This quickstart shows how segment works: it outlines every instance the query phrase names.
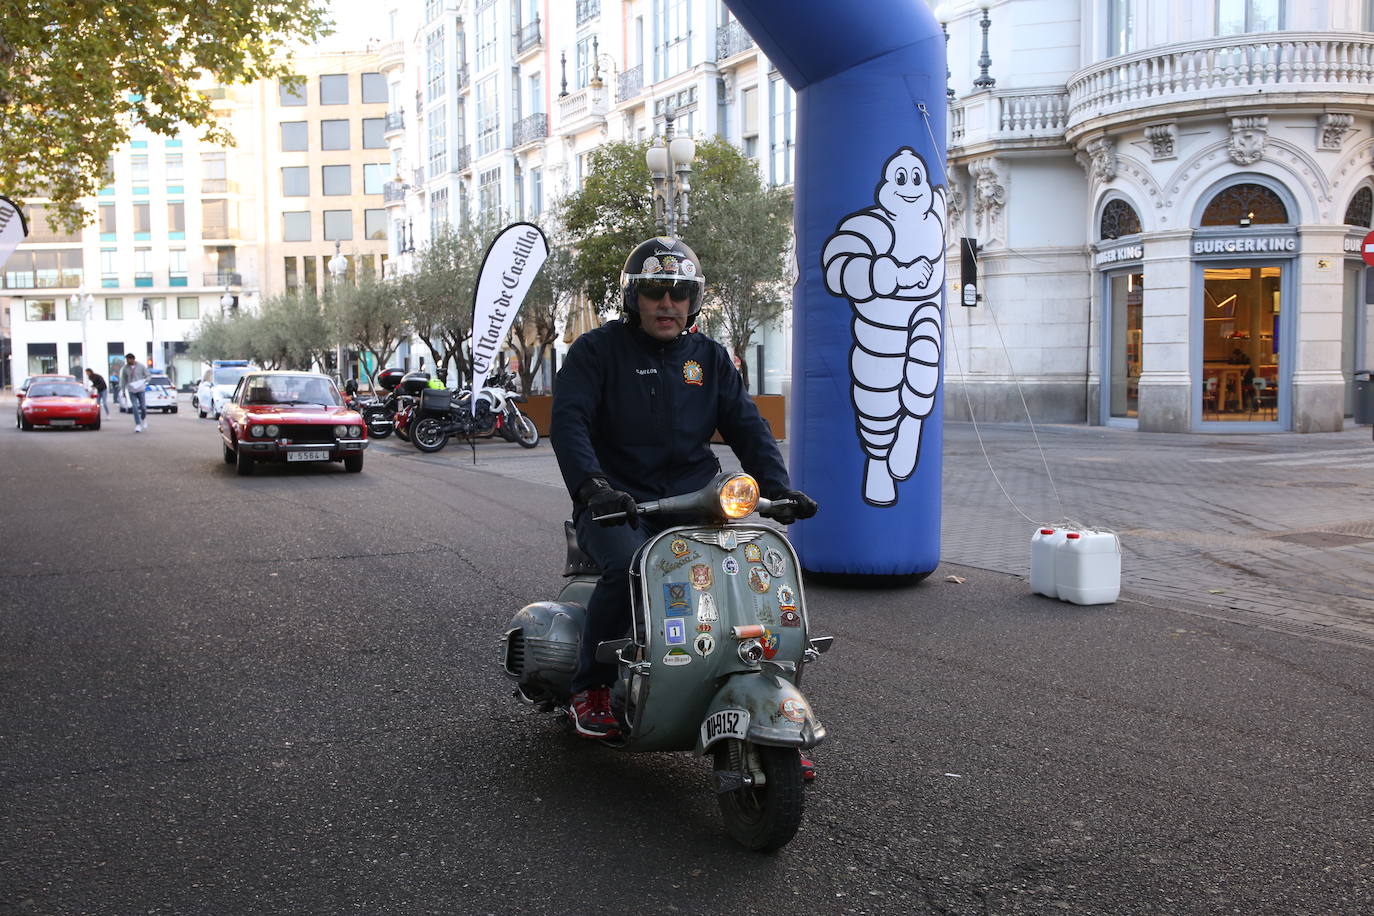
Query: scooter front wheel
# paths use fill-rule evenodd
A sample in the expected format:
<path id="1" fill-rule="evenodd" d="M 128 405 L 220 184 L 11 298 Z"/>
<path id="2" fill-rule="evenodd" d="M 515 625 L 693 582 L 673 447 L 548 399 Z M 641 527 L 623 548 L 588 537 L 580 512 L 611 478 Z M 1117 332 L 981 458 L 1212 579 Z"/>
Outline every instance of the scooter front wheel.
<path id="1" fill-rule="evenodd" d="M 804 810 L 804 794 L 800 757 L 797 749 L 754 745 L 728 738 L 715 746 L 714 768 L 718 774 L 736 774 L 752 769 L 749 757 L 754 756 L 764 778 L 761 783 L 719 793 L 718 801 L 728 832 L 741 844 L 754 851 L 767 852 L 781 848 L 793 838 L 799 828 Z"/>

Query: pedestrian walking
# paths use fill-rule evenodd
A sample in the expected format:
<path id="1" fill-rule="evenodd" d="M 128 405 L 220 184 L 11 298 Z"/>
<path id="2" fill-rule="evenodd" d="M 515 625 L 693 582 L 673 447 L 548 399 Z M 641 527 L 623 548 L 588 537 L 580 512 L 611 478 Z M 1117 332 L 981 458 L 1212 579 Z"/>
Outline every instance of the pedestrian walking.
<path id="1" fill-rule="evenodd" d="M 121 369 L 119 375 L 120 386 L 127 394 L 135 423 L 134 430 L 137 434 L 147 428 L 146 419 L 146 389 L 149 379 L 148 369 L 138 361 L 134 353 L 127 353 L 126 363 Z"/>
<path id="2" fill-rule="evenodd" d="M 104 409 L 104 413 L 108 416 L 110 412 L 106 399 L 108 387 L 104 377 L 87 368 L 85 371 L 89 382 L 96 392 L 98 405 Z"/>

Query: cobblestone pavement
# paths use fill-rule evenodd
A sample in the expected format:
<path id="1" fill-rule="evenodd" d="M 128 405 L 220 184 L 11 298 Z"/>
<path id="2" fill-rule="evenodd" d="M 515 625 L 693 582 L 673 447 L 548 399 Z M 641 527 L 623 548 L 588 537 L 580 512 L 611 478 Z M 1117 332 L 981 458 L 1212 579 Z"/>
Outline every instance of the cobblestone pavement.
<path id="1" fill-rule="evenodd" d="M 978 425 L 951 423 L 945 426 L 942 555 L 945 561 L 1024 576 L 1028 574 L 1030 539 L 1036 525 L 1065 519 L 1115 530 L 1122 540 L 1122 591 L 1134 598 L 1280 630 L 1374 648 L 1374 448 L 1368 426 L 1327 434 L 1162 434 L 1104 427 L 1066 426 Z"/>

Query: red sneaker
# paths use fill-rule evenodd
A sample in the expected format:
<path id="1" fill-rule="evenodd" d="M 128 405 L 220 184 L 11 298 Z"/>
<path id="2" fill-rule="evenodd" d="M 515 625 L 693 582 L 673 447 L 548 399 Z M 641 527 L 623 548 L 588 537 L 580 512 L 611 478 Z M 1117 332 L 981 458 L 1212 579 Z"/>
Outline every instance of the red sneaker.
<path id="1" fill-rule="evenodd" d="M 804 782 L 812 782 L 816 777 L 816 768 L 814 762 L 805 754 L 799 752 L 802 778 Z"/>
<path id="2" fill-rule="evenodd" d="M 573 695 L 569 705 L 569 717 L 577 733 L 584 737 L 599 739 L 615 737 L 619 732 L 618 723 L 610 707 L 610 692 L 608 687 L 586 689 Z"/>

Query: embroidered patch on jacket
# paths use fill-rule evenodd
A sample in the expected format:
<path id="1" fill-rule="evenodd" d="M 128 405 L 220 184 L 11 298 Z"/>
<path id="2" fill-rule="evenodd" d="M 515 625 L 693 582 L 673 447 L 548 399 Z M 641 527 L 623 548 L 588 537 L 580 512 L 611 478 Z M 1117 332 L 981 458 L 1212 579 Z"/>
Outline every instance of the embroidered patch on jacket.
<path id="1" fill-rule="evenodd" d="M 699 386 L 703 384 L 704 373 L 699 363 L 689 360 L 684 363 L 683 368 L 683 373 L 686 383 Z"/>

